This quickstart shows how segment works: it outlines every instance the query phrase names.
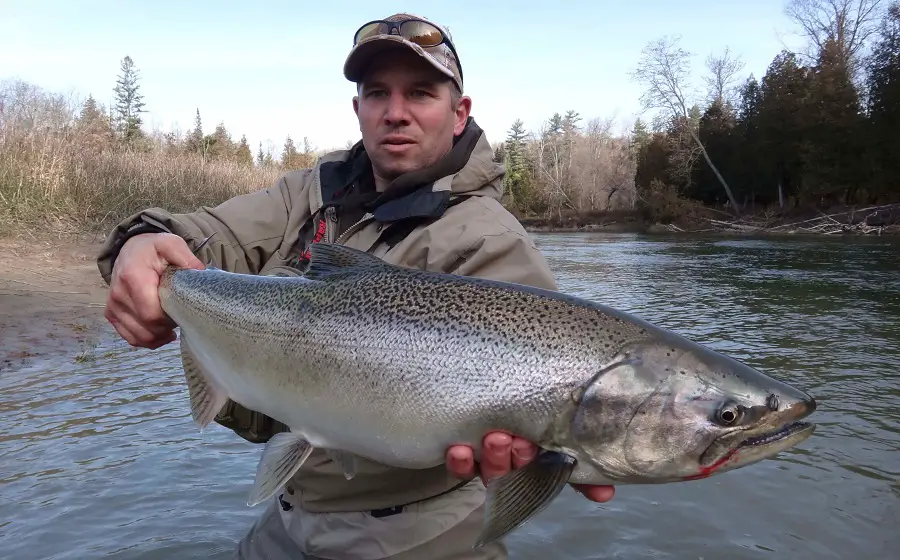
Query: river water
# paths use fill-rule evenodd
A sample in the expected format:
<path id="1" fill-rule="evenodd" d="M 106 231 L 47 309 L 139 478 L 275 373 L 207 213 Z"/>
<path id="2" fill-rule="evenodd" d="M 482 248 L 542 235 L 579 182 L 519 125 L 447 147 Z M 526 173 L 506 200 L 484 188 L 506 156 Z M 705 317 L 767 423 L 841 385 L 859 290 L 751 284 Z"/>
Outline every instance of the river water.
<path id="1" fill-rule="evenodd" d="M 536 234 L 563 291 L 595 299 L 634 313 L 773 374 L 811 393 L 818 401 L 816 434 L 797 448 L 761 463 L 700 481 L 656 486 L 619 487 L 613 501 L 596 505 L 567 489 L 547 510 L 507 540 L 512 558 L 607 558 L 748 559 L 763 558 L 828 559 L 900 557 L 900 248 L 896 239 L 749 239 L 591 234 Z M 92 360 L 77 363 L 69 357 L 1 374 L 0 392 L 0 557 L 13 559 L 158 558 L 226 558 L 264 506 L 249 508 L 244 505 L 260 450 L 221 428 L 199 434 L 190 420 L 176 344 L 155 352 L 131 349 L 107 332 Z"/>

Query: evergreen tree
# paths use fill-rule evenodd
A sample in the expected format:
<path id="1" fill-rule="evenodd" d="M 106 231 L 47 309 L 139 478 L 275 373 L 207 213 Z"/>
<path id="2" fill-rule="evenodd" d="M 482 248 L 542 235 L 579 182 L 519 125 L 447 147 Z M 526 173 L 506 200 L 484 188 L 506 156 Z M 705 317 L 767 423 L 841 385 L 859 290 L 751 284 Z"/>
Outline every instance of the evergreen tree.
<path id="1" fill-rule="evenodd" d="M 112 144 L 114 133 L 107 116 L 91 94 L 83 104 L 74 124 L 78 134 L 80 149 L 96 153 L 101 152 Z"/>
<path id="2" fill-rule="evenodd" d="M 130 56 L 126 56 L 121 62 L 121 74 L 118 76 L 114 90 L 115 96 L 115 126 L 120 138 L 126 143 L 133 143 L 141 134 L 141 127 L 143 123 L 140 114 L 144 112 L 145 106 L 142 95 L 139 90 L 138 72 Z"/>
<path id="3" fill-rule="evenodd" d="M 806 199 L 815 198 L 817 203 L 850 203 L 854 201 L 861 174 L 862 149 L 860 141 L 862 120 L 859 96 L 853 84 L 848 59 L 837 41 L 826 40 L 820 53 L 818 63 L 811 75 L 811 84 L 807 106 L 807 123 L 804 127 L 807 135 L 804 165 Z"/>
<path id="4" fill-rule="evenodd" d="M 872 202 L 884 200 L 900 200 L 900 134 L 900 70 L 900 2 L 895 1 L 889 6 L 881 23 L 877 40 L 872 50 L 867 69 L 868 107 L 868 155 L 867 162 L 871 169 L 872 185 L 868 193 L 868 199 Z"/>
<path id="5" fill-rule="evenodd" d="M 803 192 L 804 161 L 809 137 L 807 109 L 811 79 L 809 69 L 800 65 L 793 53 L 783 51 L 773 60 L 761 82 L 762 95 L 759 109 L 760 163 L 766 176 L 771 177 L 772 182 L 761 186 L 758 193 L 764 204 L 779 201 L 779 191 L 784 199 L 793 196 L 796 204 Z"/>
<path id="6" fill-rule="evenodd" d="M 645 123 L 640 118 L 636 118 L 631 135 L 631 144 L 630 144 L 632 156 L 636 158 L 643 148 L 650 140 L 650 133 Z"/>
<path id="7" fill-rule="evenodd" d="M 530 175 L 527 162 L 526 145 L 527 131 L 526 133 L 522 119 L 517 119 L 511 126 L 506 140 L 502 147 L 503 161 L 506 168 L 506 174 L 504 180 L 504 187 L 514 206 L 523 211 L 528 207 L 531 195 L 529 179 Z"/>
<path id="8" fill-rule="evenodd" d="M 245 134 L 242 136 L 235 150 L 234 155 L 234 160 L 242 165 L 252 166 L 254 160 Z"/>
<path id="9" fill-rule="evenodd" d="M 281 156 L 281 162 L 284 167 L 288 169 L 296 169 L 304 167 L 300 161 L 300 155 L 296 148 L 295 144 L 290 135 L 289 134 L 286 138 Z"/>
<path id="10" fill-rule="evenodd" d="M 203 154 L 204 142 L 204 137 L 201 116 L 199 112 L 199 108 L 196 109 L 194 128 L 187 136 L 185 140 L 185 148 L 186 152 L 191 153 Z"/>

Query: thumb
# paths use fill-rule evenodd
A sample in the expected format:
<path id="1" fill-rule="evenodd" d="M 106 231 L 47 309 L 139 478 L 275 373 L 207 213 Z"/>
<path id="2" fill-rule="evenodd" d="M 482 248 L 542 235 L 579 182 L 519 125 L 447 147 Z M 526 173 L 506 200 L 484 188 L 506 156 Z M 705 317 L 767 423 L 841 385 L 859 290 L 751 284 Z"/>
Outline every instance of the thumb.
<path id="1" fill-rule="evenodd" d="M 204 264 L 194 255 L 185 241 L 180 237 L 171 233 L 157 240 L 157 255 L 171 265 L 184 268 L 205 269 Z"/>

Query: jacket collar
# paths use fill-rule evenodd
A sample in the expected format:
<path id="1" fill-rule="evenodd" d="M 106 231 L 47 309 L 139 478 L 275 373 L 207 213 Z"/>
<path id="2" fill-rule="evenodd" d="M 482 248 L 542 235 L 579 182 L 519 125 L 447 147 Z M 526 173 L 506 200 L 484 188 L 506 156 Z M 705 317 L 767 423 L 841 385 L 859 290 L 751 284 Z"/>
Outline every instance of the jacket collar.
<path id="1" fill-rule="evenodd" d="M 452 149 L 433 166 L 405 174 L 397 178 L 381 193 L 371 191 L 349 196 L 345 194 L 351 185 L 364 181 L 371 181 L 371 163 L 361 140 L 349 149 L 328 154 L 321 159 L 316 170 L 315 196 L 312 201 L 311 210 L 313 214 L 327 206 L 360 205 L 380 222 L 393 222 L 410 218 L 440 217 L 448 206 L 453 195 L 489 195 L 499 197 L 502 192 L 503 166 L 492 161 L 493 153 L 481 129 L 470 116 L 463 131 L 455 138 Z"/>

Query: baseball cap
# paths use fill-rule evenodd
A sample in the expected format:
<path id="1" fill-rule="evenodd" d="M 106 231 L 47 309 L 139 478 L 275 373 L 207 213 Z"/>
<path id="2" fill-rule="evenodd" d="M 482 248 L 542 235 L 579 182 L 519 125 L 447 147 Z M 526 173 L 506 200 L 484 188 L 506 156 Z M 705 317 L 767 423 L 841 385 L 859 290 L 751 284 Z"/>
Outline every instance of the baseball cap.
<path id="1" fill-rule="evenodd" d="M 463 82 L 461 66 L 450 33 L 445 28 L 422 17 L 406 13 L 397 13 L 383 20 L 375 20 L 362 25 L 354 35 L 354 45 L 346 59 L 343 70 L 345 78 L 354 82 L 360 82 L 369 63 L 377 56 L 393 48 L 402 47 L 409 48 L 455 82 L 458 88 L 463 92 Z"/>

